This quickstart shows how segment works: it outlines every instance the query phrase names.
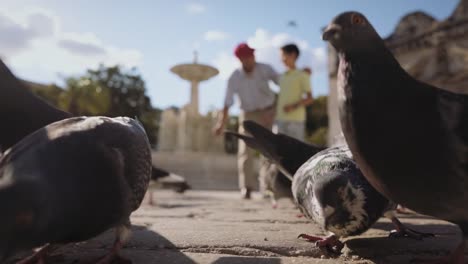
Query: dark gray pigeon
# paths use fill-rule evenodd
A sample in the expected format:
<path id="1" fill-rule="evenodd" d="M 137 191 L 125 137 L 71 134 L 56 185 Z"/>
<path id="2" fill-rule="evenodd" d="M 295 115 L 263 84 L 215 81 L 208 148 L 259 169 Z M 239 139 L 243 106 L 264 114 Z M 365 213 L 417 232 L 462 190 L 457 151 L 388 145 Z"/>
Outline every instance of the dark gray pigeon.
<path id="1" fill-rule="evenodd" d="M 261 162 L 265 162 L 265 166 L 260 167 L 263 171 L 260 172 L 265 188 L 264 194 L 270 197 L 273 209 L 276 209 L 278 205 L 277 201 L 282 198 L 288 198 L 293 199 L 291 188 L 291 180 L 286 177 L 278 168 L 276 164 L 268 160 L 264 160 Z"/>
<path id="2" fill-rule="evenodd" d="M 43 249 L 21 263 L 41 263 L 47 252 L 62 244 L 88 240 L 113 227 L 116 227 L 116 239 L 112 251 L 97 263 L 109 263 L 115 258 L 130 234 L 130 214 L 139 207 L 146 191 L 151 177 L 151 150 L 144 128 L 135 120 L 124 117 L 113 118 L 101 117 L 75 117 L 53 123 L 33 133 L 5 152 L 0 162 L 0 211 L 2 215 L 0 221 L 0 261 L 21 250 L 25 250 L 46 245 Z"/>
<path id="3" fill-rule="evenodd" d="M 269 166 L 266 166 L 266 171 L 260 174 L 265 176 L 264 181 L 267 189 L 271 194 L 273 207 L 276 208 L 276 203 L 277 199 L 285 197 L 289 198 L 293 198 L 291 190 L 291 180 L 277 167 L 278 165 L 271 161 L 280 160 L 289 168 L 294 170 L 292 174 L 309 158 L 318 152 L 324 149 L 323 147 L 307 144 L 282 134 L 274 134 L 269 130 L 259 128 L 255 122 L 249 121 L 243 122 L 246 126 L 245 128 L 248 133 L 255 133 L 256 140 L 247 141 L 243 138 L 247 145 L 252 148 L 257 150 L 268 159 Z M 288 150 L 294 150 L 294 156 L 282 155 L 288 153 Z M 227 131 L 226 133 L 239 137 L 239 134 L 234 133 Z"/>
<path id="4" fill-rule="evenodd" d="M 468 95 L 456 94 L 419 81 L 411 77 L 399 64 L 368 20 L 359 12 L 346 12 L 337 16 L 324 31 L 323 38 L 331 43 L 339 53 L 338 90 L 341 125 L 347 142 L 354 157 L 365 176 L 373 186 L 388 198 L 413 210 L 457 224 L 461 228 L 463 235 L 462 242 L 448 258 L 440 261 L 447 263 L 463 263 L 463 252 L 468 233 Z"/>
<path id="5" fill-rule="evenodd" d="M 65 112 L 54 107 L 41 99 L 28 90 L 24 81 L 19 80 L 0 59 L 0 121 L 2 125 L 0 129 L 0 158 L 2 150 L 8 149 L 29 134 L 53 122 L 74 116 L 71 113 Z M 153 166 L 153 170 L 158 177 L 153 179 L 157 185 L 174 189 L 178 192 L 182 192 L 189 188 L 188 184 L 183 177 L 179 176 L 177 180 L 174 180 L 170 173 Z M 171 182 L 170 186 L 166 182 Z"/>
<path id="6" fill-rule="evenodd" d="M 152 170 L 152 174 L 151 179 L 154 183 L 153 185 L 156 187 L 171 189 L 179 193 L 183 193 L 187 190 L 191 189 L 191 186 L 187 183 L 183 177 L 174 173 L 169 172 L 162 169 L 153 167 Z"/>
<path id="7" fill-rule="evenodd" d="M 73 116 L 71 114 L 60 110 L 40 99 L 29 91 L 26 87 L 24 82 L 15 77 L 5 64 L 0 59 L 0 120 L 2 124 L 0 131 L 0 151 L 5 150 L 9 148 L 29 134 L 44 126 L 53 122 Z"/>
<path id="8" fill-rule="evenodd" d="M 325 238 L 303 234 L 299 236 L 304 238 L 337 254 L 342 249 L 343 245 L 339 240 L 340 237 L 358 235 L 366 231 L 384 214 L 395 224 L 396 230 L 391 233 L 391 237 L 409 237 L 419 239 L 432 234 L 420 233 L 405 227 L 396 217 L 394 210 L 396 206 L 374 189 L 363 176 L 352 156 L 347 146 L 339 146 L 326 149 L 317 153 L 317 147 L 282 134 L 275 134 L 252 121 L 244 121 L 244 127 L 252 136 L 241 135 L 233 132 L 229 132 L 245 141 L 248 146 L 258 150 L 269 159 L 273 161 L 292 181 L 292 192 L 295 201 L 302 213 L 308 218 L 320 225 L 325 230 L 331 234 Z"/>

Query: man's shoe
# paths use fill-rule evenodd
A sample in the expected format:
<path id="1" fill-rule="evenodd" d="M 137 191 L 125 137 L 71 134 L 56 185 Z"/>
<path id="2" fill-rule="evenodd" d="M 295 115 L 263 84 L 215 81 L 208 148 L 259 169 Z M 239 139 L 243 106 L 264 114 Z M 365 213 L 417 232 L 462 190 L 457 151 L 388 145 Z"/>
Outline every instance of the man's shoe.
<path id="1" fill-rule="evenodd" d="M 251 199 L 251 190 L 248 188 L 242 188 L 241 191 L 241 195 L 243 199 Z"/>

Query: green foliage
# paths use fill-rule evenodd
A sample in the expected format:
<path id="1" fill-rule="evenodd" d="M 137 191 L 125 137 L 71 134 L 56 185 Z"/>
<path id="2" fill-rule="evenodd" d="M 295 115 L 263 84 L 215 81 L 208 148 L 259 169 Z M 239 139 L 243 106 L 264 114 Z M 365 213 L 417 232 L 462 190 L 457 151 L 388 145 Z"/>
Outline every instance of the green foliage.
<path id="1" fill-rule="evenodd" d="M 91 82 L 103 87 L 108 88 L 110 92 L 110 107 L 108 111 L 108 116 L 121 116 L 140 117 L 144 112 L 152 110 L 150 99 L 145 94 L 146 92 L 145 83 L 135 68 L 133 68 L 129 71 L 123 71 L 119 66 L 105 67 L 101 65 L 97 70 L 89 70 L 85 76 L 90 79 Z"/>
<path id="2" fill-rule="evenodd" d="M 82 77 L 76 78 L 71 77 L 66 80 L 66 92 L 62 93 L 60 97 L 59 106 L 61 108 L 76 115 L 85 115 L 89 116 L 98 115 L 107 115 L 110 111 L 111 100 L 110 93 L 110 88 L 101 86 L 98 82 L 93 82 L 87 75 Z"/>
<path id="3" fill-rule="evenodd" d="M 153 146 L 157 144 L 159 127 L 159 123 L 161 119 L 162 110 L 158 109 L 152 108 L 148 110 L 143 112 L 139 118 L 139 120 L 143 125 L 144 126 L 148 136 L 150 142 Z"/>
<path id="4" fill-rule="evenodd" d="M 51 105 L 58 106 L 61 94 L 65 91 L 63 89 L 55 85 L 46 85 L 48 86 L 28 83 L 26 83 L 27 87 L 29 87 L 31 91 L 37 95 L 38 96 L 42 98 Z"/>
<path id="5" fill-rule="evenodd" d="M 326 127 L 320 127 L 311 134 L 307 139 L 309 142 L 322 146 L 326 146 L 327 144 L 327 140 L 328 128 Z"/>
<path id="6" fill-rule="evenodd" d="M 64 91 L 56 86 L 50 86 L 53 88 L 35 88 L 28 84 L 32 91 L 53 105 L 71 113 L 75 115 L 87 115 L 89 116 L 100 115 L 112 117 L 121 116 L 127 116 L 133 118 L 137 117 L 145 128 L 151 144 L 156 145 L 161 110 L 152 107 L 150 98 L 146 94 L 145 82 L 135 68 L 128 70 L 123 69 L 119 66 L 107 67 L 102 65 L 96 70 L 88 70 L 84 75 L 76 77 L 70 77 L 65 80 L 66 86 Z"/>
<path id="7" fill-rule="evenodd" d="M 307 107 L 307 118 L 306 123 L 307 139 L 312 143 L 320 145 L 327 145 L 328 118 L 327 101 L 327 96 L 319 96 L 314 100 L 312 104 Z"/>
<path id="8" fill-rule="evenodd" d="M 235 137 L 230 135 L 224 134 L 225 140 L 225 149 L 226 153 L 234 154 L 237 153 L 238 149 L 238 139 Z M 226 126 L 226 130 L 233 131 L 237 132 L 239 127 L 239 117 L 237 116 L 229 116 Z"/>

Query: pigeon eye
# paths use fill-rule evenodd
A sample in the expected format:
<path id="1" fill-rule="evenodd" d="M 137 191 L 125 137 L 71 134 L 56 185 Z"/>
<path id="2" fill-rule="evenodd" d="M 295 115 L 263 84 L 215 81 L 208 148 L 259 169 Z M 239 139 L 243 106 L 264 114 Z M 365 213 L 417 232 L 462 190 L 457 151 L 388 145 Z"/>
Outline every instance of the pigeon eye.
<path id="1" fill-rule="evenodd" d="M 353 25 L 364 25 L 365 23 L 364 18 L 362 16 L 355 14 L 353 14 L 351 18 L 351 21 Z"/>

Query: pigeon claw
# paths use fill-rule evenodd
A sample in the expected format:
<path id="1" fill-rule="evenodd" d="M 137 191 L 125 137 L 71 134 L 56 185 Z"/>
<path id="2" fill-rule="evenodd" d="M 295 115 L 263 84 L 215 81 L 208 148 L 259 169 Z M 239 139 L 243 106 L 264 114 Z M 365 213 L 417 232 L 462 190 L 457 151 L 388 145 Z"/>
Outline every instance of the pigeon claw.
<path id="1" fill-rule="evenodd" d="M 344 247 L 344 245 L 335 235 L 331 235 L 326 237 L 321 237 L 304 234 L 301 234 L 297 237 L 305 239 L 310 242 L 314 242 L 317 247 L 321 249 L 326 251 L 329 254 L 336 255 L 340 255 L 341 251 Z"/>
<path id="2" fill-rule="evenodd" d="M 422 240 L 424 238 L 431 237 L 435 237 L 435 235 L 431 233 L 425 233 L 417 231 L 414 230 L 407 227 L 402 223 L 396 217 L 392 217 L 391 219 L 393 224 L 395 225 L 396 229 L 391 231 L 389 235 L 390 238 L 410 238 L 418 240 Z"/>
<path id="3" fill-rule="evenodd" d="M 36 256 L 36 254 L 32 256 L 31 256 L 17 262 L 15 263 L 18 264 L 46 264 L 45 256 Z"/>
<path id="4" fill-rule="evenodd" d="M 60 259 L 62 256 L 58 255 L 50 256 L 50 254 L 57 248 L 51 245 L 47 245 L 40 249 L 32 255 L 17 262 L 15 263 L 18 264 L 45 264 L 49 262 L 51 258 L 57 259 L 56 258 Z"/>
<path id="5" fill-rule="evenodd" d="M 119 255 L 110 256 L 108 255 L 104 257 L 97 262 L 97 264 L 131 264 L 132 262 L 132 261 L 123 257 Z"/>
<path id="6" fill-rule="evenodd" d="M 131 261 L 126 259 L 119 255 L 119 253 L 123 246 L 123 244 L 120 240 L 116 240 L 110 252 L 106 255 L 97 261 L 96 264 L 113 264 L 117 263 L 122 264 L 129 264 L 133 263 Z"/>
<path id="7" fill-rule="evenodd" d="M 405 228 L 401 230 L 392 230 L 389 235 L 390 238 L 409 238 L 417 240 L 422 240 L 423 238 L 434 237 L 436 236 L 432 233 L 426 233 L 420 232 L 409 228 Z"/>

